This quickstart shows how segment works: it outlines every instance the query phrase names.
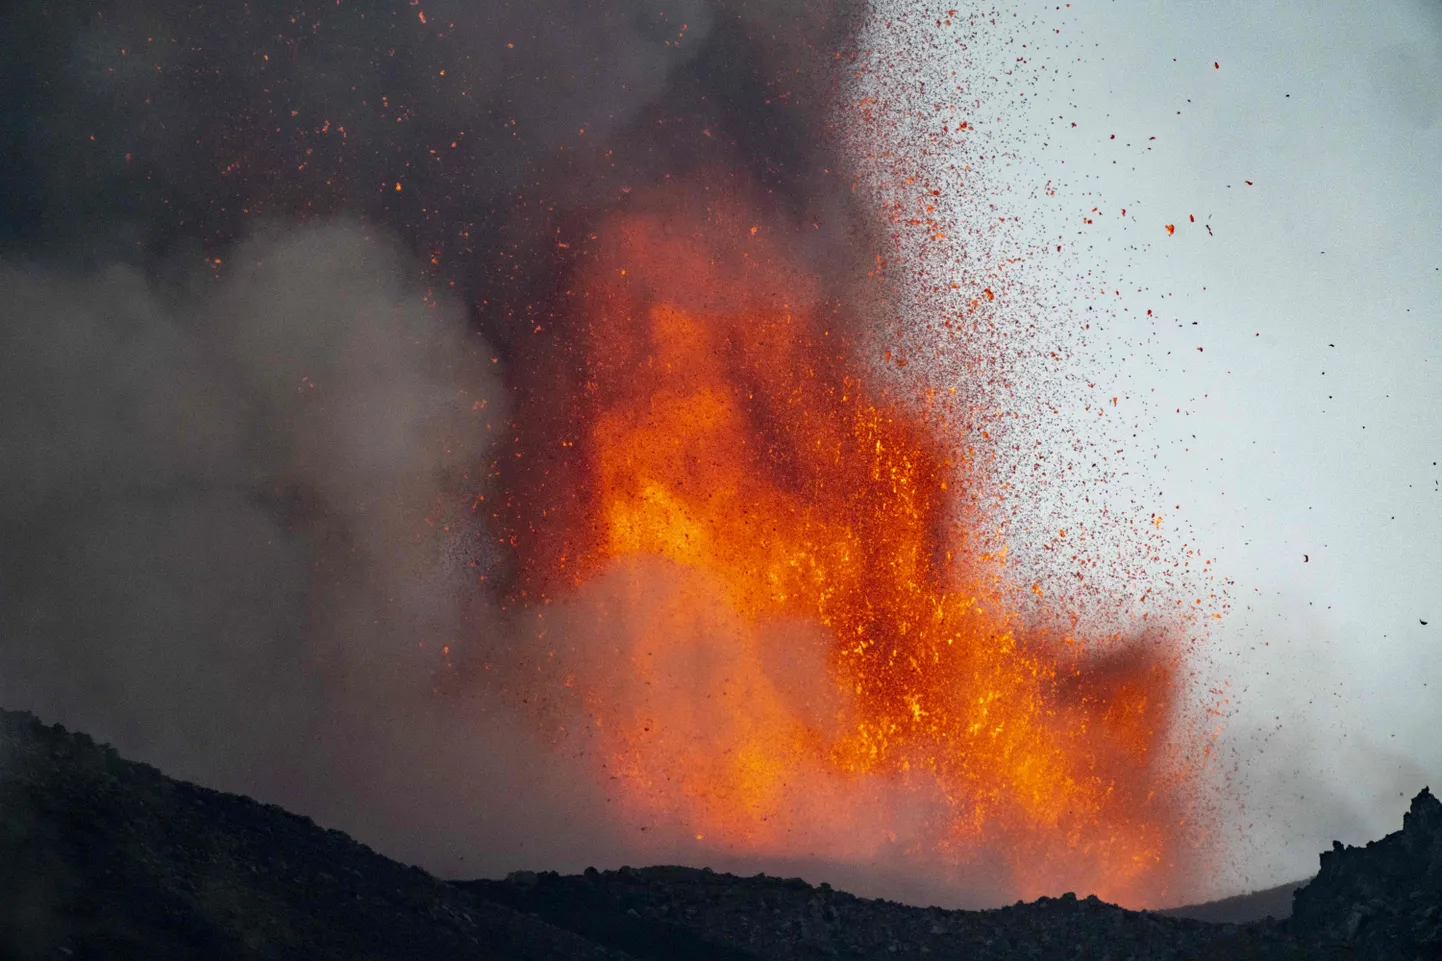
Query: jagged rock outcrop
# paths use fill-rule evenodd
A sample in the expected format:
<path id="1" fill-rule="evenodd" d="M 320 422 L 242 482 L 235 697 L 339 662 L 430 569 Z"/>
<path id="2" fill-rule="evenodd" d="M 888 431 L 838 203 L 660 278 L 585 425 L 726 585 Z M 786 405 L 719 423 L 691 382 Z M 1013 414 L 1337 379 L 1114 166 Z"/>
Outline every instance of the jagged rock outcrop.
<path id="1" fill-rule="evenodd" d="M 1442 959 L 1442 803 L 1426 787 L 1414 799 L 1399 831 L 1359 848 L 1335 843 L 1332 850 L 1321 854 L 1319 875 L 1295 894 L 1291 925 L 1297 932 L 1341 942 L 1354 951 L 1357 958 L 1396 961 L 1415 958 Z"/>

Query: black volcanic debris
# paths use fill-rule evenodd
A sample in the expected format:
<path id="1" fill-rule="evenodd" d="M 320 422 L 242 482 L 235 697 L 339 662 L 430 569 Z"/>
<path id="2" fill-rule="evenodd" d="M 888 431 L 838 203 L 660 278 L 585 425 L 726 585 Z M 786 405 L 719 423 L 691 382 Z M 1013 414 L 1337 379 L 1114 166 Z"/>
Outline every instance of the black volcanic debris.
<path id="1" fill-rule="evenodd" d="M 1296 929 L 1354 945 L 1357 958 L 1380 959 L 1417 957 L 1442 958 L 1442 803 L 1426 788 L 1414 799 L 1399 831 L 1360 847 L 1345 846 L 1336 841 L 1332 850 L 1321 854 L 1319 876 L 1295 894 L 1292 917 Z"/>
<path id="2" fill-rule="evenodd" d="M 1320 876 L 1297 893 L 1293 920 L 1219 924 L 1126 909 L 1070 894 L 988 911 L 950 911 L 861 898 L 795 878 L 740 877 L 681 867 L 630 868 L 572 876 L 521 871 L 499 881 L 444 882 L 277 807 L 170 779 L 152 767 L 123 760 L 110 748 L 22 713 L 0 711 L 0 958 L 489 959 L 767 961 L 830 959 L 1212 959 L 1438 959 L 1438 919 L 1442 904 L 1442 806 L 1427 790 L 1417 797 L 1401 831 L 1363 847 L 1324 853 Z"/>
<path id="3" fill-rule="evenodd" d="M 989 911 L 951 911 L 862 898 L 794 878 L 742 878 L 682 867 L 657 867 L 559 876 L 553 873 L 513 875 L 504 881 L 476 881 L 457 885 L 481 896 L 528 912 L 649 961 L 672 957 L 798 959 L 838 958 L 989 959 L 1036 958 L 1176 958 L 1230 955 L 1209 953 L 1232 948 L 1257 952 L 1263 957 L 1288 957 L 1292 946 L 1276 928 L 1242 929 L 1125 910 L 1092 897 L 1081 899 L 1072 894 Z M 667 948 L 687 936 L 697 939 L 696 945 L 678 953 Z"/>
<path id="4" fill-rule="evenodd" d="M 471 899 L 418 869 L 396 864 L 345 836 L 275 807 L 172 780 L 149 766 L 126 761 L 88 737 L 41 724 L 28 714 L 0 712 L 0 959 L 161 959 L 243 958 L 266 959 L 609 959 L 621 956 L 497 903 Z"/>

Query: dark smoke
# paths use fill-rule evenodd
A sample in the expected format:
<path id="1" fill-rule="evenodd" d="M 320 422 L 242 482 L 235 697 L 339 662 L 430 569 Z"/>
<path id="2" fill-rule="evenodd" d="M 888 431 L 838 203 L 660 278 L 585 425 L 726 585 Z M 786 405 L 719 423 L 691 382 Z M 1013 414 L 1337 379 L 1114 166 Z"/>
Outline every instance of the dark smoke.
<path id="1" fill-rule="evenodd" d="M 868 245 L 828 111 L 854 10 L 823 2 L 376 2 L 207 4 L 132 0 L 76 4 L 23 0 L 0 11 L 0 622 L 0 701 L 91 732 L 171 773 L 283 803 L 451 875 L 607 860 L 625 849 L 598 830 L 604 799 L 551 763 L 507 698 L 466 681 L 488 664 L 521 658 L 501 605 L 511 559 L 475 498 L 493 488 L 498 452 L 548 386 L 534 375 L 537 357 L 564 354 L 569 279 L 602 217 L 659 186 L 707 180 L 719 191 L 761 197 L 799 259 L 839 293 Z"/>
<path id="2" fill-rule="evenodd" d="M 558 289 L 555 273 L 521 258 L 582 237 L 595 215 L 650 186 L 723 164 L 769 195 L 795 220 L 820 220 L 834 248 L 844 241 L 843 191 L 819 172 L 845 168 L 828 150 L 832 124 L 825 111 L 835 78 L 830 57 L 844 45 L 850 15 L 828 2 L 501 3 L 346 3 L 306 12 L 275 1 L 227 7 L 126 1 L 81 7 L 35 3 L 11 4 L 5 17 L 3 94 L 7 105 L 4 236 L 8 242 L 160 265 L 170 255 L 179 270 L 198 249 L 214 250 L 250 232 L 258 214 L 291 221 L 346 212 L 397 230 L 423 259 L 437 258 L 446 281 L 490 304 L 523 284 L 542 294 Z M 578 236 L 556 237 L 564 224 Z M 530 295 L 508 306 L 535 305 Z"/>

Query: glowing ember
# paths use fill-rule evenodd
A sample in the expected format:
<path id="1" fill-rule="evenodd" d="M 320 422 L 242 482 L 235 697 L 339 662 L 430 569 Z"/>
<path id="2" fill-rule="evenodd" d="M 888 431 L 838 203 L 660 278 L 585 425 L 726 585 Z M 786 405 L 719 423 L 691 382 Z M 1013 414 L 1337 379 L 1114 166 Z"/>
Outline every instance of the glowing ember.
<path id="1" fill-rule="evenodd" d="M 1162 897 L 1183 838 L 1175 790 L 1178 768 L 1164 755 L 1176 686 L 1174 667 L 1157 644 L 1133 645 L 1101 661 L 1089 655 L 1107 643 L 1027 636 L 1007 602 L 1000 555 L 985 551 L 965 436 L 944 436 L 938 412 L 920 413 L 871 391 L 806 279 L 743 211 L 711 207 L 701 216 L 666 202 L 613 220 L 582 280 L 576 337 L 566 361 L 582 371 L 575 396 L 563 396 L 536 447 L 563 444 L 571 474 L 534 472 L 511 496 L 530 516 L 516 527 L 528 597 L 545 594 L 586 619 L 579 632 L 595 639 L 591 653 L 566 652 L 566 668 L 600 740 L 600 772 L 618 787 L 623 815 L 734 853 L 866 860 L 891 841 L 928 863 L 962 867 L 1001 860 L 1020 894 L 1056 893 L 1058 884 L 1135 904 Z"/>

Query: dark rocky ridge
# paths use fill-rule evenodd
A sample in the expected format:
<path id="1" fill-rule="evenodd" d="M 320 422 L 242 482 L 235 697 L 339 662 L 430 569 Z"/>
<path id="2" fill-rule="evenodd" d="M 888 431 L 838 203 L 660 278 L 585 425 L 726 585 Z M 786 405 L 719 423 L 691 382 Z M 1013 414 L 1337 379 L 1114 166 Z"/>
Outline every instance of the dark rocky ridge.
<path id="1" fill-rule="evenodd" d="M 276 807 L 169 779 L 151 766 L 128 762 L 86 736 L 43 725 L 27 714 L 0 712 L 0 958 L 155 959 L 239 958 L 388 959 L 613 959 L 621 956 L 501 905 L 465 897 L 425 872 L 395 863 L 347 837 Z"/>
<path id="2" fill-rule="evenodd" d="M 1321 854 L 1319 876 L 1294 896 L 1293 919 L 1297 927 L 1356 945 L 1358 957 L 1383 959 L 1419 956 L 1442 959 L 1442 803 L 1424 787 L 1404 817 L 1402 830 L 1357 848 L 1334 842 L 1333 850 Z"/>
<path id="3" fill-rule="evenodd" d="M 1091 897 L 1082 900 L 1071 894 L 987 911 L 955 911 L 860 898 L 797 879 L 766 877 L 741 878 L 694 869 L 666 866 L 568 876 L 524 872 L 502 881 L 463 882 L 456 886 L 487 899 L 507 904 L 623 950 L 641 961 L 686 958 L 803 961 L 814 959 L 997 959 L 1162 959 L 1251 957 L 1274 959 L 1328 956 L 1324 946 L 1293 938 L 1277 925 L 1233 926 L 1129 911 Z M 671 931 L 704 938 L 706 950 L 672 951 Z"/>
<path id="4" fill-rule="evenodd" d="M 43 725 L 29 715 L 0 711 L 0 958 L 604 959 L 734 961 L 841 958 L 1034 959 L 1440 958 L 1438 924 L 1442 897 L 1442 805 L 1425 790 L 1415 801 L 1401 831 L 1366 846 L 1325 853 L 1319 878 L 1297 893 L 1293 920 L 1226 925 L 1132 910 L 1070 895 L 989 911 L 948 911 L 856 897 L 796 879 L 742 878 L 684 867 L 631 868 L 573 876 L 520 872 L 503 881 L 444 882 L 280 809 L 170 779 L 149 766 L 128 762 L 86 736 Z"/>

